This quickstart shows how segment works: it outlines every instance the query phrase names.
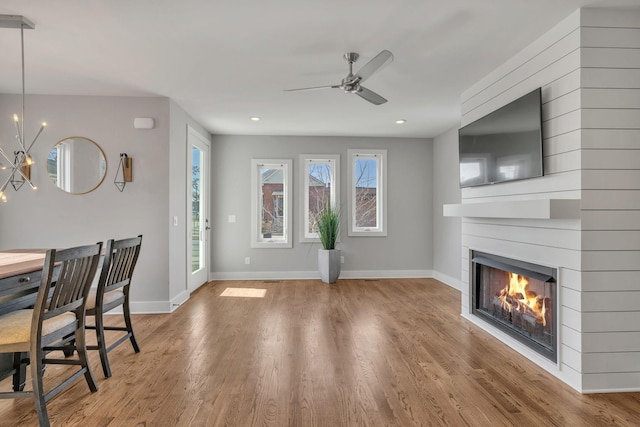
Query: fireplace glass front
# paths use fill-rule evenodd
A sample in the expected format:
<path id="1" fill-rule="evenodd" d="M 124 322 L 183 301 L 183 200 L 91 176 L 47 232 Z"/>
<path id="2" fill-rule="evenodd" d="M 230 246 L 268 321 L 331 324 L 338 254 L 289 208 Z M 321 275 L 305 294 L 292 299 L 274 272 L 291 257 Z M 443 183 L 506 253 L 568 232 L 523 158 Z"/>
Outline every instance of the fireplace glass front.
<path id="1" fill-rule="evenodd" d="M 557 357 L 556 330 L 556 269 L 489 254 L 472 251 L 472 313 L 492 324 L 529 347 L 555 362 Z"/>

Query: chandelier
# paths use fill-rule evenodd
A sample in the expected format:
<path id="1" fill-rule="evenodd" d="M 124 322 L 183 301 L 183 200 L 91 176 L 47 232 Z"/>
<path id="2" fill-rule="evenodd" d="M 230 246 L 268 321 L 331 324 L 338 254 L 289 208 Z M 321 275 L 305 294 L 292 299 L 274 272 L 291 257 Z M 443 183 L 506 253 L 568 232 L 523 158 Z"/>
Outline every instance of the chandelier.
<path id="1" fill-rule="evenodd" d="M 33 160 L 30 154 L 31 149 L 47 124 L 43 122 L 33 141 L 27 145 L 24 132 L 25 114 L 25 93 L 24 38 L 24 29 L 34 29 L 35 27 L 33 23 L 23 16 L 19 15 L 0 15 L 0 28 L 19 28 L 21 33 L 21 52 L 22 106 L 21 116 L 14 114 L 13 119 L 16 131 L 16 139 L 17 145 L 12 153 L 6 151 L 0 145 L 0 169 L 9 171 L 8 175 L 0 187 L 0 200 L 5 203 L 7 199 L 5 191 L 10 183 L 16 192 L 22 187 L 25 182 L 33 189 L 37 189 L 31 179 L 30 170 Z M 3 164 L 2 161 L 6 161 L 8 165 Z"/>

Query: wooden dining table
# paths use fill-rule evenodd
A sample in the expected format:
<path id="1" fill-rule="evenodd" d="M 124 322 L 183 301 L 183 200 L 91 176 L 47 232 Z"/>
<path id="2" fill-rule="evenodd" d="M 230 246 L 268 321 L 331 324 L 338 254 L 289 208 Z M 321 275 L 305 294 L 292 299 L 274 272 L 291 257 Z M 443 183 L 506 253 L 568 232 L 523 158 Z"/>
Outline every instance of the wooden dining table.
<path id="1" fill-rule="evenodd" d="M 32 306 L 35 302 L 38 289 L 40 285 L 46 250 L 17 249 L 0 251 L 0 315 Z M 13 354 L 0 354 L 0 381 L 13 373 Z M 26 370 L 23 364 L 20 370 L 14 375 L 13 390 L 21 389 L 24 385 Z"/>

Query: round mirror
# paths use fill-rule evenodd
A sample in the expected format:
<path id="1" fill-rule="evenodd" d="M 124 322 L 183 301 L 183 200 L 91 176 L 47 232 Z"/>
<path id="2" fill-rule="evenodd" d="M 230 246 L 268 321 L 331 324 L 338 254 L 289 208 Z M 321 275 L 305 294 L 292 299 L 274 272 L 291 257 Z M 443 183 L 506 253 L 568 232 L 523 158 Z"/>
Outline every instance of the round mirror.
<path id="1" fill-rule="evenodd" d="M 102 182 L 106 174 L 106 159 L 103 151 L 95 142 L 87 138 L 74 136 L 66 138 L 56 143 L 49 154 L 47 162 L 48 175 L 54 184 L 63 191 L 73 194 L 85 194 L 97 188 Z"/>

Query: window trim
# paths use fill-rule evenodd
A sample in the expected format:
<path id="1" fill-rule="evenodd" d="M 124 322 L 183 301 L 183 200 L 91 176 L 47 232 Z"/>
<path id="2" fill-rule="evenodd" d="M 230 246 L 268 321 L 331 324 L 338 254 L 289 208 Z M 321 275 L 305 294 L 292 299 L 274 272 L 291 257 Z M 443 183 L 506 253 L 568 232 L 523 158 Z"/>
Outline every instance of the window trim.
<path id="1" fill-rule="evenodd" d="M 387 236 L 387 205 L 386 201 L 387 189 L 387 149 L 348 149 L 348 174 L 349 178 L 348 193 L 349 206 L 348 219 L 348 236 Z M 372 228 L 358 227 L 355 226 L 355 205 L 356 183 L 354 178 L 355 162 L 358 157 L 367 157 L 371 158 L 375 157 L 378 161 L 377 176 L 377 188 L 376 192 L 377 202 L 377 227 Z"/>
<path id="2" fill-rule="evenodd" d="M 292 188 L 293 184 L 292 177 L 292 159 L 251 159 L 251 248 L 292 248 L 293 211 Z M 282 193 L 284 198 L 284 206 L 283 211 L 285 215 L 283 225 L 284 231 L 283 240 L 265 240 L 261 235 L 261 216 L 262 202 L 261 200 L 262 192 L 260 187 L 262 183 L 262 178 L 259 169 L 263 166 L 267 166 L 282 167 L 284 180 Z"/>
<path id="3" fill-rule="evenodd" d="M 330 196 L 330 201 L 333 207 L 340 209 L 340 155 L 334 154 L 300 154 L 300 201 L 300 228 L 299 241 L 303 243 L 312 243 L 320 241 L 317 233 L 307 233 L 308 227 L 308 215 L 309 197 L 308 190 L 309 176 L 307 172 L 309 162 L 313 161 L 321 163 L 333 163 L 333 175 L 331 179 L 332 186 Z"/>

